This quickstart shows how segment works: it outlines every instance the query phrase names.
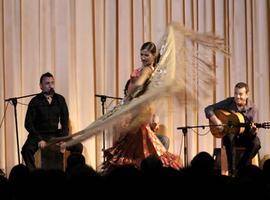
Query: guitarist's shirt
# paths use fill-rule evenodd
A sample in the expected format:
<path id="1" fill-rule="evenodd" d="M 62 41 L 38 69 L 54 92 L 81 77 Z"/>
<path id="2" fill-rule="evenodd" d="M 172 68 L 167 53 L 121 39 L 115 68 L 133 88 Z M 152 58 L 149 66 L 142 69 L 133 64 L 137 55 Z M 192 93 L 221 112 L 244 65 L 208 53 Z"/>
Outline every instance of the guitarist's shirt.
<path id="1" fill-rule="evenodd" d="M 245 109 L 239 110 L 234 100 L 234 97 L 229 97 L 229 98 L 208 106 L 205 109 L 205 114 L 207 118 L 210 118 L 213 114 L 214 116 L 214 111 L 220 109 L 226 110 L 233 113 L 234 112 L 239 112 L 243 114 L 247 122 L 254 122 L 258 121 L 258 114 L 257 109 L 254 103 L 249 100 L 247 100 L 247 103 L 244 108 Z"/>
<path id="2" fill-rule="evenodd" d="M 47 136 L 64 136 L 68 135 L 68 123 L 69 115 L 67 105 L 63 96 L 56 93 L 53 95 L 51 103 L 49 103 L 44 95 L 41 93 L 36 96 L 32 98 L 29 104 L 25 120 L 25 127 L 31 136 L 38 137 L 39 141 L 43 139 Z M 59 130 L 58 127 L 60 121 L 62 130 Z"/>

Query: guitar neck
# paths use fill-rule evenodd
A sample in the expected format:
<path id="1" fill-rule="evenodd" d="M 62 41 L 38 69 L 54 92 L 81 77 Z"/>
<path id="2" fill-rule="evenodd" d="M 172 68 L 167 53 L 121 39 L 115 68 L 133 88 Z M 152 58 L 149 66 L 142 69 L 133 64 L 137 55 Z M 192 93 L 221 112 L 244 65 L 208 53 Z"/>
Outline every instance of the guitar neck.
<path id="1" fill-rule="evenodd" d="M 263 123 L 255 123 L 256 127 L 259 128 L 269 129 L 270 127 L 270 122 L 265 122 Z"/>
<path id="2" fill-rule="evenodd" d="M 262 128 L 262 123 L 254 123 L 257 128 Z"/>

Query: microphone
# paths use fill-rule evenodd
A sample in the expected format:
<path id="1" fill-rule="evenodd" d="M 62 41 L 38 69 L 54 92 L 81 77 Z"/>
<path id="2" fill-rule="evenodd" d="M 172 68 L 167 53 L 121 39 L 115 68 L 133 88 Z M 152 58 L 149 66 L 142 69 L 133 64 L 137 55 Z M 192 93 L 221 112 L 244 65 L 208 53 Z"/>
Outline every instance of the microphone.
<path id="1" fill-rule="evenodd" d="M 11 98 L 5 99 L 6 102 L 11 101 L 17 98 L 15 97 L 16 98 Z"/>
<path id="2" fill-rule="evenodd" d="M 108 96 L 103 95 L 95 94 L 96 97 L 99 97 L 104 98 Z"/>
<path id="3" fill-rule="evenodd" d="M 51 88 L 50 90 L 46 92 L 47 91 L 43 92 L 43 94 L 48 95 L 53 95 L 55 92 L 54 88 Z"/>
<path id="4" fill-rule="evenodd" d="M 105 95 L 95 94 L 96 97 L 105 98 L 117 99 L 122 100 L 123 98 L 118 97 L 114 97 Z"/>
<path id="5" fill-rule="evenodd" d="M 7 101 L 17 101 L 17 99 L 25 98 L 28 97 L 35 96 L 41 93 L 34 93 L 36 94 L 32 94 L 18 97 L 14 97 L 6 99 L 4 100 Z"/>

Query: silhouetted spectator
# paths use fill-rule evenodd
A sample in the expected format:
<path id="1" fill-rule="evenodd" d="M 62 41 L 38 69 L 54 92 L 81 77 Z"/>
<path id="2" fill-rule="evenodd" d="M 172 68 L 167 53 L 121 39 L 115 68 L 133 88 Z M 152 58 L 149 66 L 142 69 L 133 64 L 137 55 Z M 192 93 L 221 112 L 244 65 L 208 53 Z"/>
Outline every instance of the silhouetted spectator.
<path id="1" fill-rule="evenodd" d="M 6 177 L 5 177 L 1 175 L 0 178 L 0 198 L 4 200 L 10 200 L 12 199 L 11 192 L 10 185 Z"/>
<path id="2" fill-rule="evenodd" d="M 23 199 L 27 197 L 27 192 L 28 182 L 29 175 L 30 173 L 29 168 L 22 164 L 21 164 L 14 166 L 11 170 L 11 171 L 9 175 L 9 181 L 11 185 L 13 199 Z"/>
<path id="3" fill-rule="evenodd" d="M 66 171 L 67 173 L 74 167 L 78 165 L 82 165 L 86 164 L 85 161 L 85 157 L 80 153 L 72 153 L 68 156 L 67 160 L 67 164 Z"/>
<path id="4" fill-rule="evenodd" d="M 214 159 L 209 153 L 205 152 L 200 152 L 192 159 L 191 163 L 191 167 L 192 171 L 199 172 L 201 174 L 213 174 L 214 172 Z"/>

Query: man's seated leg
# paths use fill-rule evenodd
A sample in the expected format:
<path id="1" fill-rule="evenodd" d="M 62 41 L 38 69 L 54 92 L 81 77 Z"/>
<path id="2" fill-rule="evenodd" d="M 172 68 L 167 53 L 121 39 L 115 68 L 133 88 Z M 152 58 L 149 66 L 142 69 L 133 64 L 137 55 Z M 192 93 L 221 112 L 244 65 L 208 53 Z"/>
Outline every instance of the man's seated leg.
<path id="1" fill-rule="evenodd" d="M 255 157 L 261 147 L 260 141 L 258 137 L 256 136 L 252 138 L 248 137 L 243 138 L 243 145 L 245 148 L 245 150 L 238 164 L 238 168 L 241 168 L 246 166 L 251 163 L 253 157 Z"/>
<path id="2" fill-rule="evenodd" d="M 35 169 L 36 168 L 34 155 L 35 153 L 38 149 L 38 139 L 34 137 L 29 135 L 24 145 L 23 145 L 21 153 L 24 161 L 27 167 L 31 170 Z"/>
<path id="3" fill-rule="evenodd" d="M 229 135 L 225 135 L 222 139 L 222 142 L 225 147 L 226 151 L 228 167 L 229 175 L 235 175 L 236 170 L 235 159 L 236 152 L 235 151 L 235 136 L 232 134 L 227 134 Z"/>
<path id="4" fill-rule="evenodd" d="M 156 135 L 160 141 L 166 149 L 167 151 L 169 148 L 170 141 L 169 138 L 167 136 L 159 134 L 156 134 Z"/>

